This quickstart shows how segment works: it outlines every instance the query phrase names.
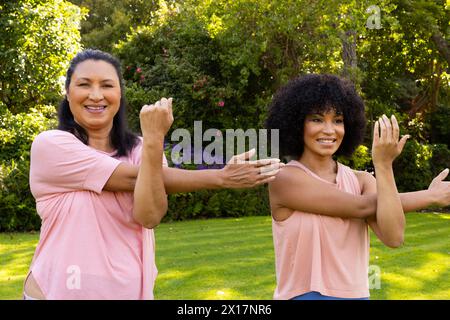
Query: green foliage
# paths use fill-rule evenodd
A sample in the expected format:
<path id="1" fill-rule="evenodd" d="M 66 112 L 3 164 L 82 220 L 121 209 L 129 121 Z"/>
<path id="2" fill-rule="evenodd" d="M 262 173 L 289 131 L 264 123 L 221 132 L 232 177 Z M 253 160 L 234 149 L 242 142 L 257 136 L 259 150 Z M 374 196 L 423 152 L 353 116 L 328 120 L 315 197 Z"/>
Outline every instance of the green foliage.
<path id="1" fill-rule="evenodd" d="M 0 18 L 0 101 L 11 111 L 15 113 L 26 111 L 33 105 L 52 103 L 59 98 L 61 91 L 60 77 L 63 76 L 69 61 L 80 48 L 79 44 L 80 34 L 78 29 L 79 23 L 85 14 L 78 7 L 64 0 L 21 0 L 3 2 L 0 8 L 1 13 Z"/>
<path id="2" fill-rule="evenodd" d="M 149 23 L 151 19 L 153 11 L 158 7 L 159 1 L 151 0 L 118 0 L 114 1 L 106 0 L 71 0 L 71 2 L 83 8 L 88 11 L 87 18 L 81 23 L 82 43 L 83 47 L 88 48 L 95 48 L 109 52 L 119 40 L 125 40 L 127 34 L 134 27 L 140 24 L 145 25 Z"/>
<path id="3" fill-rule="evenodd" d="M 39 133 L 55 126 L 56 124 L 54 117 L 55 109 L 50 106 L 38 106 L 38 107 L 30 109 L 28 113 L 13 114 L 3 107 L 0 116 L 0 216 L 0 231 L 37 230 L 40 225 L 40 219 L 37 215 L 35 209 L 35 201 L 31 194 L 29 187 L 29 176 L 30 152 L 31 144 L 35 136 Z"/>
<path id="4" fill-rule="evenodd" d="M 397 187 L 400 192 L 406 192 L 427 189 L 433 177 L 433 173 L 431 169 L 431 165 L 430 161 L 432 157 L 433 151 L 431 145 L 422 144 L 411 138 L 406 144 L 401 154 L 394 162 L 394 169 Z"/>
<path id="5" fill-rule="evenodd" d="M 267 186 L 261 186 L 251 189 L 238 189 L 234 190 L 230 189 L 218 190 L 204 190 L 191 193 L 175 194 L 169 196 L 169 205 L 168 212 L 163 221 L 170 221 L 205 218 L 220 217 L 238 217 L 247 216 L 270 215 L 270 210 Z"/>
<path id="6" fill-rule="evenodd" d="M 338 161 L 352 168 L 352 169 L 361 171 L 370 170 L 371 161 L 371 152 L 369 148 L 363 145 L 360 145 L 355 151 L 350 158 L 340 157 L 339 157 Z"/>
<path id="7" fill-rule="evenodd" d="M 425 122 L 429 124 L 430 136 L 430 142 L 435 143 L 441 142 L 446 144 L 450 149 L 450 104 L 446 105 L 438 105 L 438 106 L 435 112 L 429 114 Z"/>
<path id="8" fill-rule="evenodd" d="M 431 167 L 432 175 L 435 176 L 445 169 L 448 168 L 450 169 L 450 150 L 447 145 L 443 144 L 435 144 L 433 145 L 432 146 L 432 157 L 430 163 Z"/>
<path id="9" fill-rule="evenodd" d="M 171 128 L 192 128 L 195 120 L 203 120 L 203 126 L 209 128 L 240 128 L 257 127 L 261 119 L 260 115 L 264 113 L 266 105 L 261 103 L 259 93 L 261 83 L 253 80 L 249 83 L 249 72 L 222 62 L 219 55 L 221 49 L 215 39 L 210 38 L 206 29 L 199 21 L 176 16 L 172 18 L 169 23 L 155 30 L 150 27 L 139 29 L 129 42 L 121 44 L 117 52 L 124 62 L 125 76 L 133 98 L 128 97 L 130 109 L 137 110 L 145 103 L 151 103 L 166 95 L 174 98 L 174 124 Z M 149 100 L 145 101 L 134 99 L 138 91 L 138 96 Z M 137 119 L 133 121 L 130 116 L 130 123 L 138 123 Z M 140 92 L 137 87 L 143 88 Z"/>

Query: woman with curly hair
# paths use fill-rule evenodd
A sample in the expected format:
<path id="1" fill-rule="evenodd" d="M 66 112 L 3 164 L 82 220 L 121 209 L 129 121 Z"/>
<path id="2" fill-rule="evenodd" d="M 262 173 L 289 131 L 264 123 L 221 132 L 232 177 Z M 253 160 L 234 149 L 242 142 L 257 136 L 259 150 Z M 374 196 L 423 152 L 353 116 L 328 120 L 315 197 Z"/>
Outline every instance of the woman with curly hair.
<path id="1" fill-rule="evenodd" d="M 449 172 L 447 168 L 434 179 L 428 190 L 399 194 L 395 184 L 392 163 L 402 150 L 409 136 L 399 137 L 399 127 L 394 115 L 390 119 L 384 115 L 375 122 L 372 150 L 372 158 L 375 170 L 376 180 L 370 173 L 354 170 L 336 161 L 335 156 L 341 155 L 350 156 L 362 141 L 366 124 L 363 101 L 350 82 L 333 75 L 310 74 L 292 80 L 274 96 L 266 123 L 267 129 L 280 129 L 280 156 L 293 158 L 269 185 L 277 284 L 273 298 L 302 300 L 319 299 L 368 299 L 369 226 L 384 244 L 393 248 L 401 246 L 404 240 L 405 220 L 404 213 L 434 204 L 445 206 L 450 204 L 450 184 L 443 181 Z"/>

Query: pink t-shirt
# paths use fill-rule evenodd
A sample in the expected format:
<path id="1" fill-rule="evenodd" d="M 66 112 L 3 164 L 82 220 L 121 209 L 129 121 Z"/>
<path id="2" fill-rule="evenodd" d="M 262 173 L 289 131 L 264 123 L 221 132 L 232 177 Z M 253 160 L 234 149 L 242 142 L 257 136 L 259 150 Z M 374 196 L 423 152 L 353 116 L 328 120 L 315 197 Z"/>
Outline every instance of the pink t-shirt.
<path id="1" fill-rule="evenodd" d="M 274 299 L 289 299 L 308 292 L 315 291 L 327 296 L 346 298 L 358 298 L 369 297 L 368 265 L 369 261 L 369 236 L 367 223 L 362 219 L 346 219 L 295 211 L 292 215 L 284 221 L 278 222 L 272 219 L 272 226 L 276 263 L 276 271 L 277 285 L 274 295 Z M 356 195 L 361 195 L 361 188 L 353 170 L 346 166 L 338 163 L 337 184 L 332 184 L 341 190 Z M 287 165 L 297 167 L 314 177 L 329 183 L 321 178 L 297 161 L 291 161 Z"/>
<path id="2" fill-rule="evenodd" d="M 30 268 L 33 276 L 47 299 L 153 299 L 153 287 L 157 272 L 155 261 L 155 243 L 153 230 L 145 229 L 133 219 L 133 194 L 129 192 L 114 192 L 102 191 L 105 184 L 121 161 L 140 166 L 142 143 L 138 144 L 127 157 L 115 158 L 110 154 L 96 150 L 84 144 L 70 133 L 58 130 L 51 130 L 39 134 L 35 139 L 31 148 L 30 177 L 30 189 L 36 200 L 37 211 L 42 220 L 40 238 Z"/>

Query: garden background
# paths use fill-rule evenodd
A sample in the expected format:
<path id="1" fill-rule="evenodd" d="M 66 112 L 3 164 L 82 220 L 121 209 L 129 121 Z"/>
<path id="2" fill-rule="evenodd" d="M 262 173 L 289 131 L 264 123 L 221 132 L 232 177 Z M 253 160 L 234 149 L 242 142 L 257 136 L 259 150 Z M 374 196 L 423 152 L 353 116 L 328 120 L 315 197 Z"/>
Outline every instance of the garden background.
<path id="1" fill-rule="evenodd" d="M 171 130 L 182 128 L 193 130 L 194 120 L 203 120 L 203 128 L 215 128 L 222 131 L 228 128 L 263 128 L 267 107 L 275 91 L 293 77 L 312 72 L 337 74 L 352 80 L 365 101 L 368 124 L 365 142 L 350 159 L 339 160 L 359 170 L 371 170 L 370 146 L 373 120 L 383 114 L 395 114 L 401 125 L 401 133 L 411 135 L 403 153 L 394 163 L 397 186 L 401 192 L 427 188 L 433 177 L 450 164 L 450 0 L 396 0 L 364 1 L 333 0 L 200 0 L 148 1 L 144 0 L 19 0 L 0 2 L 0 232 L 10 232 L 39 230 L 40 222 L 28 182 L 30 144 L 39 132 L 55 127 L 57 105 L 63 93 L 64 75 L 71 57 L 84 48 L 98 48 L 112 53 L 121 59 L 126 85 L 130 128 L 139 133 L 139 111 L 141 106 L 169 96 L 174 98 L 174 123 Z M 269 216 L 267 187 L 263 186 L 256 189 L 208 191 L 170 195 L 169 211 L 164 221 L 173 221 L 217 217 Z M 205 164 L 182 166 L 189 169 L 203 169 L 211 166 Z M 173 145 L 167 140 L 166 150 L 169 160 Z M 444 248 L 449 252 L 447 239 Z M 447 226 L 449 219 L 441 219 Z"/>

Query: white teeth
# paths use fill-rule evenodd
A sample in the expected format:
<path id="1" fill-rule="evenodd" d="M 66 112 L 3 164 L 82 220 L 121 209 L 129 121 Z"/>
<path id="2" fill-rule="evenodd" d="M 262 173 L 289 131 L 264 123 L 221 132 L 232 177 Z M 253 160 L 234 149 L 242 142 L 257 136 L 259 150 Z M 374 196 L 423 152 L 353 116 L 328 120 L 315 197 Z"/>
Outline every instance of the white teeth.
<path id="1" fill-rule="evenodd" d="M 105 106 L 86 106 L 86 108 L 93 110 L 100 110 L 106 108 Z"/>
<path id="2" fill-rule="evenodd" d="M 325 142 L 330 143 L 335 142 L 334 138 L 333 140 L 327 139 L 318 139 L 317 141 L 321 142 Z"/>

